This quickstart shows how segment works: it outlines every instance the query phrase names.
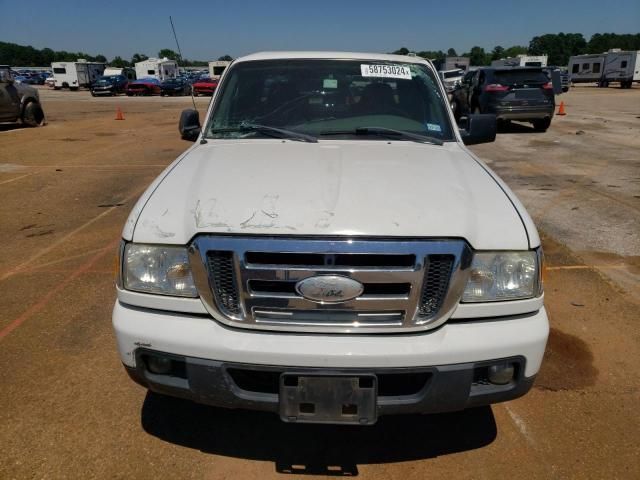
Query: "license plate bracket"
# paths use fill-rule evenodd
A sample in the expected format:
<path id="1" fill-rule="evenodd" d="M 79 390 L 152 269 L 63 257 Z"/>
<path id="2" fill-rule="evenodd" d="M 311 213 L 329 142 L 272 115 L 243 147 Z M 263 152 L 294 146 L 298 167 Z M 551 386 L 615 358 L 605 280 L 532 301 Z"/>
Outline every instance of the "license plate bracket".
<path id="1" fill-rule="evenodd" d="M 280 375 L 280 387 L 279 406 L 281 419 L 286 422 L 295 423 L 322 423 L 371 425 L 377 421 L 377 377 L 373 374 L 317 374 L 286 372 Z"/>

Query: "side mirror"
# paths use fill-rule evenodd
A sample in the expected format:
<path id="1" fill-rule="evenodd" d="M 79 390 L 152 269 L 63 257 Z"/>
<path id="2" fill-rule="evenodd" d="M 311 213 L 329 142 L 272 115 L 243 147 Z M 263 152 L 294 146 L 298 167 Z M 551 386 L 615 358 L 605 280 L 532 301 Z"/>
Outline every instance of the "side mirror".
<path id="1" fill-rule="evenodd" d="M 14 81 L 10 71 L 6 69 L 2 69 L 1 71 L 0 69 L 0 83 L 6 83 L 10 84 Z"/>
<path id="2" fill-rule="evenodd" d="M 495 115 L 491 114 L 471 114 L 467 116 L 466 125 L 462 126 L 460 131 L 464 145 L 470 145 L 483 143 L 487 143 L 495 141 L 497 126 L 497 120 Z"/>
<path id="3" fill-rule="evenodd" d="M 191 109 L 182 110 L 179 123 L 179 131 L 182 139 L 191 141 L 195 141 L 201 132 L 201 128 L 198 111 Z"/>

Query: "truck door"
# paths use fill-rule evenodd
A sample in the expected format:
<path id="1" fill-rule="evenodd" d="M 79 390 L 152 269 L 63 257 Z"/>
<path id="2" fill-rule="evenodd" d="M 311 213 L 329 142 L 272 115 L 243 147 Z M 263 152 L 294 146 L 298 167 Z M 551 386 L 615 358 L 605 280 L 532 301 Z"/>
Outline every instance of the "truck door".
<path id="1" fill-rule="evenodd" d="M 88 65 L 81 63 L 77 63 L 76 68 L 77 86 L 85 86 L 90 84 L 89 72 Z"/>

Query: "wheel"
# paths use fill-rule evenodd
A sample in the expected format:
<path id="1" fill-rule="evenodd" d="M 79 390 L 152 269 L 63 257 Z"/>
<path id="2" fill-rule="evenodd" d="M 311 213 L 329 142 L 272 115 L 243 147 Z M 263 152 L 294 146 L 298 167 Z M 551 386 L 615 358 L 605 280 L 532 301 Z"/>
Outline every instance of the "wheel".
<path id="1" fill-rule="evenodd" d="M 32 101 L 27 104 L 24 109 L 22 120 L 25 125 L 32 127 L 43 126 L 45 123 L 45 116 L 40 104 Z"/>
<path id="2" fill-rule="evenodd" d="M 126 95 L 130 97 L 133 96 L 133 93 L 127 92 Z"/>
<path id="3" fill-rule="evenodd" d="M 533 120 L 533 126 L 535 130 L 541 132 L 545 132 L 549 127 L 551 123 L 551 118 L 544 118 L 546 119 L 541 119 Z"/>
<path id="4" fill-rule="evenodd" d="M 96 95 L 94 91 L 91 91 L 91 96 L 95 97 Z"/>

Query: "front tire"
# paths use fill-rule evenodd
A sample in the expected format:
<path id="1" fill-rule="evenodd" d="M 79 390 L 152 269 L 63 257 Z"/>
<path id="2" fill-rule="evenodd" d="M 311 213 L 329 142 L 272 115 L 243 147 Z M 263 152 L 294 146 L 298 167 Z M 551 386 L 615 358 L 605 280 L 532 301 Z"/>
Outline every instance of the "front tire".
<path id="1" fill-rule="evenodd" d="M 43 126 L 45 123 L 45 115 L 39 103 L 33 102 L 29 102 L 25 107 L 22 119 L 24 124 L 30 127 L 34 127 Z"/>

